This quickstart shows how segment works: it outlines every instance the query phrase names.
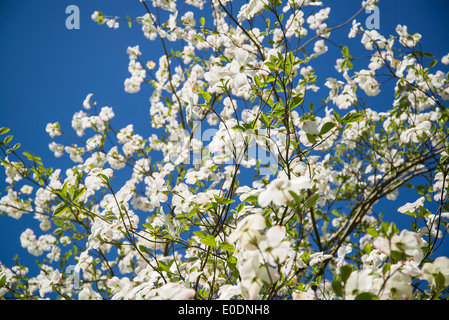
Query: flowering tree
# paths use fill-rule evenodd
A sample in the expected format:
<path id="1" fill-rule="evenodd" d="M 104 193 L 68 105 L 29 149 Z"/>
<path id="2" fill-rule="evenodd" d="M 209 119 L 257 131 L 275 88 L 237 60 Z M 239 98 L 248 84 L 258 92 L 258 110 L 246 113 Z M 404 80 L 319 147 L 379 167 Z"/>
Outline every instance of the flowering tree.
<path id="1" fill-rule="evenodd" d="M 133 93 L 150 88 L 150 112 L 154 134 L 147 138 L 135 133 L 132 123 L 123 128 L 113 128 L 114 111 L 109 107 L 101 107 L 90 93 L 72 120 L 72 128 L 78 136 L 72 145 L 59 144 L 56 139 L 72 130 L 51 122 L 46 129 L 53 141 L 48 145 L 57 158 L 67 153 L 75 165 L 66 169 L 46 167 L 38 156 L 19 150 L 21 144 L 13 143 L 8 128 L 0 128 L 1 163 L 7 176 L 6 194 L 0 199 L 1 214 L 17 219 L 32 213 L 40 222 L 40 230 L 26 229 L 20 236 L 21 245 L 39 259 L 39 274 L 33 276 L 19 261 L 12 267 L 0 265 L 0 295 L 5 298 L 30 299 L 53 297 L 68 299 L 435 299 L 448 297 L 449 259 L 437 251 L 445 237 L 448 221 L 448 124 L 449 74 L 435 69 L 437 63 L 449 64 L 449 54 L 439 59 L 421 49 L 420 34 L 409 35 L 406 26 L 398 25 L 394 35 L 386 37 L 374 29 L 365 29 L 357 20 L 359 13 L 376 8 L 377 1 L 367 0 L 338 27 L 327 26 L 330 9 L 316 0 L 252 0 L 240 3 L 227 0 L 188 0 L 181 3 L 169 0 L 142 1 L 142 16 L 130 18 L 108 16 L 97 10 L 91 19 L 115 29 L 123 22 L 140 27 L 147 40 L 161 44 L 164 54 L 156 60 L 137 46 L 128 47 L 130 77 L 124 81 L 124 91 Z M 386 210 L 410 217 L 410 228 L 401 230 L 373 209 L 380 201 L 394 201 L 403 188 L 417 191 L 422 197 Z M 395 83 L 390 111 L 380 112 L 367 107 L 373 97 L 384 94 L 381 87 L 389 81 Z M 329 47 L 338 48 L 338 55 L 333 57 L 338 77 L 314 73 L 323 55 L 330 55 Z M 338 28 L 346 31 L 349 38 L 359 38 L 365 59 L 352 56 L 361 49 L 334 42 L 332 35 Z"/>

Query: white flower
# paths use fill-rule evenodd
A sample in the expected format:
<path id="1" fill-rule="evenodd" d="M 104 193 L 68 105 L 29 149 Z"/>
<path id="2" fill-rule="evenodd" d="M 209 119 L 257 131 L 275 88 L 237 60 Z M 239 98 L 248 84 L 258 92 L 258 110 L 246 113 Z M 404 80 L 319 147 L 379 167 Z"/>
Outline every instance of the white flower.
<path id="1" fill-rule="evenodd" d="M 80 292 L 78 297 L 80 301 L 81 300 L 101 300 L 102 298 L 100 294 L 92 289 L 92 286 L 89 284 L 84 284 L 83 288 Z"/>
<path id="2" fill-rule="evenodd" d="M 88 250 L 82 252 L 78 260 L 78 262 L 74 270 L 76 272 L 80 272 L 80 270 L 86 270 L 92 262 L 93 261 L 93 257 L 91 256 L 89 256 Z"/>
<path id="3" fill-rule="evenodd" d="M 86 97 L 84 101 L 83 102 L 83 107 L 88 110 L 89 109 L 91 108 L 91 105 L 95 105 L 97 103 L 90 101 L 92 96 L 94 95 L 91 93 L 89 93 Z"/>
<path id="4" fill-rule="evenodd" d="M 56 270 L 48 276 L 45 276 L 43 280 L 39 283 L 39 293 L 41 298 L 42 298 L 48 293 L 53 291 L 53 285 L 56 285 L 61 280 L 62 276 L 59 271 L 60 270 Z"/>
<path id="5" fill-rule="evenodd" d="M 72 145 L 74 146 L 65 146 L 64 150 L 69 154 L 72 161 L 74 162 L 83 163 L 84 161 L 82 157 L 82 156 L 85 152 L 85 150 L 83 147 L 79 147 L 76 145 Z"/>
<path id="6" fill-rule="evenodd" d="M 341 109 L 346 109 L 350 106 L 355 104 L 357 101 L 357 97 L 353 90 L 353 89 L 350 85 L 346 84 L 343 89 L 342 93 L 337 96 L 334 98 L 334 102 L 340 110 Z"/>
<path id="7" fill-rule="evenodd" d="M 262 215 L 258 214 L 253 214 L 247 216 L 239 222 L 235 230 L 229 235 L 228 240 L 229 243 L 233 243 L 238 240 L 243 247 L 248 247 L 252 242 L 257 242 L 261 235 L 259 231 L 266 229 L 266 223 L 265 219 Z"/>
<path id="8" fill-rule="evenodd" d="M 137 45 L 133 47 L 128 47 L 126 51 L 129 56 L 130 61 L 131 60 L 134 60 L 138 58 L 141 54 L 139 47 L 139 45 Z"/>
<path id="9" fill-rule="evenodd" d="M 307 23 L 309 23 L 310 27 L 310 29 L 314 30 L 317 29 L 321 29 L 322 21 L 327 20 L 330 12 L 331 8 L 327 7 L 329 8 L 322 9 L 317 13 L 314 15 L 310 15 L 307 19 Z"/>
<path id="10" fill-rule="evenodd" d="M 407 257 L 415 261 L 419 261 L 424 257 L 422 248 L 424 243 L 419 234 L 408 230 L 403 229 L 399 235 L 394 235 L 390 240 L 380 237 L 376 238 L 373 242 L 375 248 L 387 255 L 391 255 L 391 251 L 395 251 L 404 253 Z"/>
<path id="11" fill-rule="evenodd" d="M 370 10 L 374 10 L 377 5 L 377 4 L 379 0 L 369 0 L 365 1 L 362 1 L 362 7 Z"/>
<path id="12" fill-rule="evenodd" d="M 228 72 L 221 67 L 217 66 L 213 66 L 209 71 L 204 74 L 204 79 L 208 82 L 210 87 L 209 91 L 213 93 L 222 93 L 223 89 L 221 88 L 226 81 L 231 78 L 230 77 L 229 72 Z"/>
<path id="13" fill-rule="evenodd" d="M 197 171 L 196 170 L 194 171 L 189 171 L 185 176 L 185 182 L 188 184 L 193 184 L 197 182 L 197 180 L 202 180 L 207 178 L 209 176 L 205 172 L 201 170 Z"/>
<path id="14" fill-rule="evenodd" d="M 22 193 L 27 194 L 31 194 L 33 190 L 33 187 L 28 185 L 24 185 L 20 190 Z"/>
<path id="15" fill-rule="evenodd" d="M 303 123 L 302 128 L 302 130 L 306 132 L 308 134 L 315 135 L 319 135 L 318 125 L 315 121 L 307 120 Z"/>
<path id="16" fill-rule="evenodd" d="M 327 254 L 323 254 L 323 252 L 317 252 L 315 253 L 314 253 L 309 256 L 310 260 L 309 265 L 312 266 L 332 258 L 334 256 Z"/>
<path id="17" fill-rule="evenodd" d="M 102 185 L 105 185 L 105 181 L 103 179 L 103 175 L 107 177 L 107 178 L 111 178 L 113 173 L 112 169 L 93 168 L 89 173 L 85 180 L 85 187 L 91 190 L 99 190 Z"/>
<path id="18" fill-rule="evenodd" d="M 429 121 L 424 121 L 416 126 L 403 132 L 400 136 L 400 139 L 402 143 L 407 143 L 411 142 L 418 143 L 422 141 L 422 139 L 426 139 L 430 134 L 431 122 Z"/>
<path id="19" fill-rule="evenodd" d="M 64 152 L 64 145 L 56 143 L 57 142 L 53 141 L 49 144 L 49 150 L 53 152 L 55 157 L 58 158 L 62 156 Z"/>
<path id="20" fill-rule="evenodd" d="M 358 31 L 361 24 L 362 23 L 359 23 L 355 20 L 352 21 L 352 25 L 349 35 L 348 33 L 348 38 L 354 38 L 356 36 L 357 32 Z"/>
<path id="21" fill-rule="evenodd" d="M 337 266 L 341 266 L 344 265 L 344 261 L 346 254 L 350 253 L 352 250 L 352 246 L 353 245 L 349 244 L 345 246 L 342 246 L 338 249 L 337 254 L 338 256 L 337 261 Z"/>
<path id="22" fill-rule="evenodd" d="M 118 29 L 117 28 L 119 27 L 119 23 L 115 20 L 117 19 L 105 19 L 107 20 L 106 25 L 110 28 Z"/>
<path id="23" fill-rule="evenodd" d="M 405 300 L 410 299 L 412 295 L 413 289 L 411 282 L 411 277 L 407 275 L 397 271 L 392 271 L 391 276 L 386 279 L 386 283 L 383 284 L 383 289 L 379 297 L 382 300 L 390 299 Z"/>
<path id="24" fill-rule="evenodd" d="M 384 48 L 386 44 L 386 40 L 383 36 L 379 34 L 379 32 L 374 29 L 373 30 L 369 30 L 365 31 L 362 37 L 361 41 L 367 50 L 373 50 L 373 44 L 376 43 L 379 48 L 382 49 Z"/>
<path id="25" fill-rule="evenodd" d="M 104 106 L 106 107 L 102 107 L 99 115 L 100 119 L 104 121 L 110 121 L 115 115 L 112 108 L 110 107 Z"/>
<path id="26" fill-rule="evenodd" d="M 136 93 L 141 90 L 140 89 L 142 82 L 143 82 L 146 75 L 146 70 L 142 67 L 141 63 L 136 61 L 135 59 L 131 59 L 129 63 L 129 65 L 128 69 L 131 75 L 131 77 L 126 79 L 124 83 L 125 87 L 125 92 L 130 93 Z"/>
<path id="27" fill-rule="evenodd" d="M 260 242 L 258 246 L 259 250 L 266 255 L 266 260 L 269 264 L 274 265 L 284 262 L 288 255 L 290 247 L 289 242 L 284 240 L 286 236 L 286 228 L 283 226 L 274 226 L 267 231 L 263 238 Z"/>
<path id="28" fill-rule="evenodd" d="M 314 49 L 315 54 L 320 55 L 326 53 L 328 49 L 323 39 L 316 41 L 314 45 Z"/>
<path id="29" fill-rule="evenodd" d="M 442 256 L 436 258 L 433 262 L 429 263 L 425 263 L 422 268 L 422 277 L 429 282 L 429 285 L 436 286 L 437 277 L 440 273 L 444 278 L 444 287 L 449 286 L 449 258 Z"/>
<path id="30" fill-rule="evenodd" d="M 354 270 L 349 277 L 345 285 L 345 298 L 349 300 L 354 299 L 358 295 L 365 292 L 373 292 L 373 286 L 374 280 L 369 269 L 362 269 L 360 270 Z"/>
<path id="31" fill-rule="evenodd" d="M 229 300 L 235 296 L 241 294 L 241 289 L 239 286 L 229 285 L 222 285 L 224 286 L 220 286 L 218 293 L 218 300 Z"/>
<path id="32" fill-rule="evenodd" d="M 195 290 L 190 288 L 187 288 L 177 283 L 168 283 L 163 286 L 157 289 L 158 294 L 159 295 L 154 297 L 151 299 L 172 300 L 188 300 L 194 297 L 195 295 Z"/>
<path id="33" fill-rule="evenodd" d="M 355 80 L 356 84 L 357 82 L 359 86 L 368 96 L 375 96 L 380 93 L 379 85 L 380 87 L 380 85 L 374 77 L 374 71 L 372 70 L 359 70 L 361 71 L 357 73 L 357 77 Z"/>
<path id="34" fill-rule="evenodd" d="M 303 292 L 296 292 L 292 294 L 292 299 L 295 300 L 316 300 L 315 293 L 311 288 L 308 288 L 308 290 Z"/>
<path id="35" fill-rule="evenodd" d="M 421 197 L 413 203 L 408 203 L 398 208 L 398 212 L 403 213 L 408 213 L 406 212 L 414 213 L 414 211 L 418 209 L 421 205 L 422 207 L 425 199 L 424 197 Z"/>
<path id="36" fill-rule="evenodd" d="M 111 293 L 115 296 L 121 291 L 128 286 L 129 286 L 130 282 L 131 282 L 129 278 L 126 277 L 122 278 L 121 279 L 116 276 L 113 277 L 107 280 L 106 284 L 109 289 L 111 289 Z"/>
<path id="37" fill-rule="evenodd" d="M 242 5 L 239 12 L 237 16 L 239 22 L 253 18 L 256 14 L 262 10 L 263 10 L 264 6 L 267 5 L 267 4 L 265 0 L 250 0 L 250 2 L 246 4 Z"/>
<path id="38" fill-rule="evenodd" d="M 264 282 L 267 283 L 273 283 L 277 281 L 279 277 L 279 275 L 274 268 L 267 266 L 260 267 L 259 257 L 253 256 L 243 264 L 241 268 L 239 269 L 241 278 L 242 278 L 241 284 L 242 296 L 246 299 L 253 300 L 257 299 Z"/>
<path id="39" fill-rule="evenodd" d="M 62 134 L 59 123 L 57 122 L 55 123 L 48 123 L 46 127 L 46 132 L 49 133 L 50 137 L 53 138 L 56 136 L 60 136 Z"/>
<path id="40" fill-rule="evenodd" d="M 91 15 L 91 19 L 99 24 L 102 24 L 106 22 L 106 20 L 104 16 L 101 12 L 97 11 L 96 11 Z"/>
<path id="41" fill-rule="evenodd" d="M 263 191 L 259 194 L 258 200 L 260 207 L 266 207 L 271 201 L 275 205 L 282 206 L 280 205 L 285 205 L 288 201 L 292 201 L 293 197 L 290 193 L 290 191 L 295 192 L 295 193 L 303 189 L 309 189 L 313 186 L 309 178 L 304 176 L 290 180 L 282 178 L 278 178 L 274 180 L 268 185 L 267 189 Z"/>
<path id="42" fill-rule="evenodd" d="M 441 58 L 441 62 L 445 65 L 449 65 L 449 52 L 448 54 L 444 56 Z"/>
<path id="43" fill-rule="evenodd" d="M 403 45 L 407 47 L 414 47 L 417 42 L 418 44 L 422 36 L 418 33 L 413 34 L 415 35 L 409 35 L 407 28 L 407 26 L 397 25 L 396 29 L 395 29 L 398 34 L 400 37 L 399 42 Z"/>
<path id="44" fill-rule="evenodd" d="M 449 184 L 449 183 L 448 179 L 445 179 L 443 174 L 442 172 L 438 172 L 435 176 L 435 181 L 433 187 L 435 191 L 434 200 L 436 201 L 440 201 L 441 197 L 445 198 L 447 195 L 447 191 L 445 190 Z"/>

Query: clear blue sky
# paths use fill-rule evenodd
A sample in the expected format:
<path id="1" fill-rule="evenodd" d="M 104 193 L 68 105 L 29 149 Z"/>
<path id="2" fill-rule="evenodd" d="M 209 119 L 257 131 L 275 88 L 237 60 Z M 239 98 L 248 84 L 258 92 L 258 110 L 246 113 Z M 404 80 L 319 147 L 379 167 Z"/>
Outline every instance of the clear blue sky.
<path id="1" fill-rule="evenodd" d="M 91 20 L 91 14 L 97 9 L 109 15 L 134 18 L 146 13 L 139 0 L 114 1 L 110 0 L 0 0 L 0 127 L 9 127 L 17 142 L 23 143 L 21 150 L 40 155 L 48 166 L 67 168 L 70 163 L 67 156 L 56 160 L 48 149 L 50 139 L 45 130 L 46 123 L 59 121 L 63 127 L 69 129 L 73 113 L 82 109 L 82 102 L 88 93 L 94 93 L 93 99 L 101 106 L 113 106 L 116 116 L 113 122 L 116 129 L 133 122 L 136 132 L 147 138 L 150 134 L 148 97 L 151 91 L 145 90 L 133 95 L 124 92 L 124 79 L 129 77 L 127 47 L 139 44 L 145 55 L 150 54 L 156 62 L 162 51 L 156 44 L 145 39 L 139 27 L 128 28 L 124 21 L 118 30 L 111 30 L 106 25 L 100 26 Z M 438 58 L 449 52 L 449 24 L 448 20 L 449 4 L 448 0 L 417 1 L 413 0 L 383 0 L 380 9 L 380 32 L 386 36 L 393 34 L 396 24 L 407 25 L 410 33 L 421 32 L 424 51 L 434 53 Z M 30 215 L 17 221 L 7 217 L 0 217 L 0 261 L 11 267 L 13 256 L 17 253 L 26 261 L 34 260 L 20 246 L 19 235 L 27 227 L 26 223 L 35 223 Z M 360 1 L 348 0 L 324 1 L 332 7 L 330 25 L 334 26 L 342 22 L 360 7 Z M 81 22 L 79 30 L 68 30 L 65 26 L 67 6 L 74 4 L 80 8 Z M 0 172 L 0 193 L 4 191 L 4 174 Z M 369 14 L 363 13 L 358 20 L 363 23 Z M 391 98 L 382 106 L 388 109 L 391 104 Z M 341 34 L 346 37 L 348 28 Z M 359 37 L 351 43 L 361 41 Z M 412 201 L 417 199 L 412 195 Z"/>

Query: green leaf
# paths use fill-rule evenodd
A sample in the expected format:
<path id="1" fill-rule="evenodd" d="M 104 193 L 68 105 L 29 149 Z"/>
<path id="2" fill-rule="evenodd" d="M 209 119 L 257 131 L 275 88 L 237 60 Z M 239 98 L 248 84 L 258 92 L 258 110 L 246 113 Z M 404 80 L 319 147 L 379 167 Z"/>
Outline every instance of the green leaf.
<path id="1" fill-rule="evenodd" d="M 0 280 L 0 288 L 4 287 L 6 283 L 6 273 Z"/>
<path id="2" fill-rule="evenodd" d="M 193 233 L 198 237 L 201 239 L 205 238 L 208 234 L 206 232 L 200 231 L 194 231 Z"/>
<path id="3" fill-rule="evenodd" d="M 143 224 L 142 226 L 147 229 L 153 230 L 153 226 L 150 224 Z"/>
<path id="4" fill-rule="evenodd" d="M 364 248 L 364 252 L 369 255 L 371 253 L 372 249 L 371 243 L 370 245 L 369 243 L 365 245 Z"/>
<path id="5" fill-rule="evenodd" d="M 58 216 L 62 214 L 69 209 L 69 205 L 67 203 L 63 202 L 62 202 L 55 208 L 53 216 Z"/>
<path id="6" fill-rule="evenodd" d="M 73 198 L 74 202 L 76 200 L 84 194 L 86 189 L 84 188 L 79 188 L 81 189 L 77 189 L 74 193 Z"/>
<path id="7" fill-rule="evenodd" d="M 343 297 L 343 287 L 340 281 L 336 280 L 335 279 L 332 283 L 332 287 L 335 293 L 336 294 L 341 297 Z"/>
<path id="8" fill-rule="evenodd" d="M 311 195 L 307 200 L 305 204 L 306 207 L 308 208 L 312 208 L 315 204 L 319 198 L 320 195 L 318 193 L 314 193 L 316 194 Z"/>
<path id="9" fill-rule="evenodd" d="M 320 135 L 323 135 L 327 133 L 336 126 L 336 124 L 332 122 L 329 122 L 325 123 L 322 127 L 320 131 Z"/>
<path id="10" fill-rule="evenodd" d="M 295 193 L 294 191 L 290 190 L 289 191 L 290 195 L 292 196 L 294 200 L 297 205 L 300 205 L 302 200 L 302 197 Z"/>
<path id="11" fill-rule="evenodd" d="M 210 234 L 205 237 L 206 238 L 201 239 L 201 241 L 200 242 L 213 248 L 216 248 L 216 244 L 215 237 L 212 235 Z"/>
<path id="12" fill-rule="evenodd" d="M 379 300 L 379 299 L 375 294 L 368 292 L 365 292 L 361 293 L 355 297 L 355 300 Z"/>
<path id="13" fill-rule="evenodd" d="M 347 46 L 344 46 L 342 49 L 342 53 L 345 58 L 349 58 L 349 51 Z"/>
<path id="14" fill-rule="evenodd" d="M 357 122 L 361 120 L 365 117 L 363 114 L 356 112 L 349 112 L 351 113 L 347 113 L 341 120 L 342 125 L 343 124 Z"/>
<path id="15" fill-rule="evenodd" d="M 234 246 L 230 244 L 226 243 L 221 243 L 219 246 L 220 249 L 228 252 L 233 253 L 235 250 Z"/>
<path id="16" fill-rule="evenodd" d="M 230 270 L 234 270 L 237 264 L 237 260 L 234 256 L 230 256 L 227 260 L 227 264 L 230 269 Z"/>
<path id="17" fill-rule="evenodd" d="M 246 130 L 243 126 L 236 124 L 238 125 L 233 126 L 232 129 L 232 130 L 237 131 L 244 131 Z"/>
<path id="18" fill-rule="evenodd" d="M 5 127 L 1 127 L 3 128 L 0 128 L 0 135 L 6 134 L 6 133 L 10 131 L 10 129 Z"/>
<path id="19" fill-rule="evenodd" d="M 367 228 L 366 232 L 370 235 L 374 237 L 375 238 L 379 237 L 379 232 L 374 228 Z"/>
<path id="20" fill-rule="evenodd" d="M 342 120 L 340 116 L 336 110 L 334 109 L 333 108 L 333 113 L 335 117 L 339 124 L 342 124 Z"/>
<path id="21" fill-rule="evenodd" d="M 270 119 L 262 112 L 260 114 L 262 122 L 268 127 L 270 127 L 271 123 Z"/>
<path id="22" fill-rule="evenodd" d="M 26 151 L 22 153 L 28 160 L 33 161 L 34 161 L 35 157 L 29 152 Z"/>
<path id="23" fill-rule="evenodd" d="M 306 133 L 306 136 L 309 142 L 312 143 L 316 143 L 317 140 L 316 140 L 315 136 L 310 134 Z"/>
<path id="24" fill-rule="evenodd" d="M 200 19 L 201 26 L 203 26 L 204 28 L 205 24 L 205 19 L 206 18 L 202 17 Z"/>
<path id="25" fill-rule="evenodd" d="M 340 268 L 340 277 L 345 284 L 351 274 L 353 270 L 353 269 L 352 265 L 345 265 Z"/>
<path id="26" fill-rule="evenodd" d="M 6 137 L 3 142 L 5 145 L 9 143 L 13 138 L 13 137 L 14 136 L 10 135 Z"/>
<path id="27" fill-rule="evenodd" d="M 290 103 L 290 110 L 294 109 L 296 107 L 302 103 L 304 99 L 304 97 L 300 95 L 296 96 L 295 96 L 291 98 Z"/>
<path id="28" fill-rule="evenodd" d="M 158 267 L 159 265 L 158 269 L 161 271 L 169 272 L 170 269 L 169 266 L 160 260 L 158 260 Z"/>
<path id="29" fill-rule="evenodd" d="M 438 62 L 438 60 L 436 59 L 434 60 L 432 60 L 429 65 L 429 67 L 430 69 L 434 67 Z"/>
<path id="30" fill-rule="evenodd" d="M 391 250 L 391 257 L 393 260 L 394 261 L 403 261 L 407 260 L 407 256 L 405 252 L 403 251 Z"/>
<path id="31" fill-rule="evenodd" d="M 418 210 L 418 214 L 417 214 L 419 218 L 423 218 L 427 216 L 431 215 L 431 212 L 427 209 L 422 206 L 419 206 Z M 413 216 L 415 216 L 414 213 Z"/>
<path id="32" fill-rule="evenodd" d="M 435 276 L 436 289 L 439 291 L 439 290 L 443 290 L 445 287 L 445 277 L 441 272 L 437 272 L 439 273 Z"/>
<path id="33" fill-rule="evenodd" d="M 203 96 L 206 102 L 209 104 L 211 100 L 211 94 L 209 92 L 205 91 L 203 94 Z"/>

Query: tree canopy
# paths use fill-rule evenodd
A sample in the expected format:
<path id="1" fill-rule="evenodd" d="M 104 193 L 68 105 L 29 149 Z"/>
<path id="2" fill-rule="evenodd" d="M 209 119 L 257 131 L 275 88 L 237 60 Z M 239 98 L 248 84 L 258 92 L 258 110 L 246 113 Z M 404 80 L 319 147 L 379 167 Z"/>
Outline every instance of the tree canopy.
<path id="1" fill-rule="evenodd" d="M 327 25 L 332 12 L 324 1 L 298 0 L 203 1 L 141 0 L 142 14 L 136 17 L 117 17 L 95 10 L 91 20 L 107 28 L 129 27 L 143 33 L 145 40 L 162 48 L 164 55 L 154 56 L 141 45 L 132 45 L 127 49 L 129 77 L 123 81 L 127 93 L 148 92 L 151 135 L 147 137 L 135 131 L 132 123 L 122 128 L 114 127 L 115 110 L 95 100 L 95 92 L 88 94 L 71 120 L 71 128 L 62 127 L 59 122 L 48 123 L 46 130 L 52 140 L 49 147 L 57 158 L 67 154 L 74 165 L 63 169 L 47 166 L 39 156 L 23 150 L 6 126 L 0 129 L 1 164 L 5 170 L 7 187 L 0 201 L 0 213 L 16 219 L 32 214 L 40 223 L 38 231 L 28 227 L 20 236 L 21 245 L 38 258 L 39 274 L 30 274 L 28 267 L 17 261 L 13 267 L 0 264 L 0 296 L 5 299 L 189 299 L 206 300 L 223 299 L 405 299 L 422 300 L 447 298 L 449 282 L 449 258 L 438 248 L 444 244 L 449 219 L 448 186 L 449 54 L 438 58 L 421 46 L 421 34 L 409 34 L 406 25 L 398 25 L 393 35 L 382 35 L 376 28 L 377 0 L 362 1 L 359 8 L 348 8 L 348 16 L 338 25 Z M 410 228 L 403 228 L 384 218 L 384 210 L 409 217 Z M 420 196 L 407 203 L 396 203 L 399 192 L 415 191 Z M 390 106 L 372 107 L 379 95 L 388 95 Z M 358 42 L 337 42 L 332 36 L 337 31 Z M 320 67 L 324 57 L 332 62 L 332 71 Z M 65 145 L 57 139 L 66 134 L 74 141 Z M 359 19 L 366 10 L 373 13 L 372 19 Z"/>

